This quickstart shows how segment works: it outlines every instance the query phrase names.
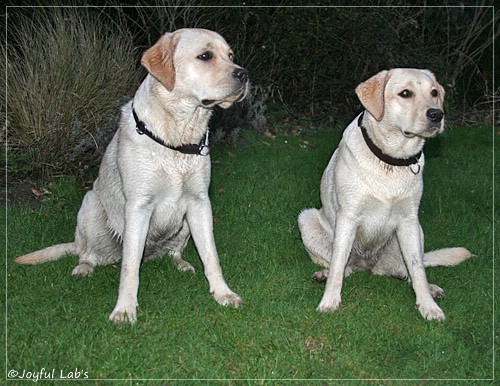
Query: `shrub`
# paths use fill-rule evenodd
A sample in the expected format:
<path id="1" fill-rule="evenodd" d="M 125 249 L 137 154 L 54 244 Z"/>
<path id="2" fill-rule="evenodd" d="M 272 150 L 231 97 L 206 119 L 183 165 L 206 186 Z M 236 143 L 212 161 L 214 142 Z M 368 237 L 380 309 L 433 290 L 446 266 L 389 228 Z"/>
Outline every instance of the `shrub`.
<path id="1" fill-rule="evenodd" d="M 8 31 L 6 50 L 7 55 L 6 68 L 6 92 L 1 103 L 7 107 L 8 129 L 8 153 L 11 160 L 25 160 L 33 174 L 39 177 L 62 173 L 80 174 L 97 163 L 114 131 L 121 105 L 138 85 L 138 78 L 131 37 L 125 29 L 112 23 L 110 17 L 92 8 L 59 7 L 55 8 L 14 8 L 9 10 L 7 27 Z"/>

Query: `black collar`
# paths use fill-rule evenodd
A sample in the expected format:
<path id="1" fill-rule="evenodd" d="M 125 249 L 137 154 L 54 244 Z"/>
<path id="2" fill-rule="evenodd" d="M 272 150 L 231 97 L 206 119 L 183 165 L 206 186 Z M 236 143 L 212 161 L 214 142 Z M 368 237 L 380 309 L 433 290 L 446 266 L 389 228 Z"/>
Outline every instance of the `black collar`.
<path id="1" fill-rule="evenodd" d="M 417 163 L 422 155 L 422 151 L 408 158 L 394 158 L 384 153 L 381 149 L 376 146 L 368 135 L 366 128 L 362 124 L 364 112 L 358 117 L 358 125 L 360 128 L 366 143 L 374 155 L 382 161 L 390 165 L 395 166 L 410 166 Z"/>
<path id="2" fill-rule="evenodd" d="M 132 105 L 132 112 L 134 119 L 136 123 L 136 130 L 138 134 L 143 135 L 145 134 L 159 144 L 172 150 L 180 152 L 184 154 L 190 154 L 206 156 L 210 153 L 210 149 L 208 145 L 208 137 L 209 133 L 208 128 L 206 133 L 205 138 L 201 140 L 199 144 L 188 144 L 175 147 L 167 144 L 160 138 L 147 129 L 146 124 L 139 119 Z"/>

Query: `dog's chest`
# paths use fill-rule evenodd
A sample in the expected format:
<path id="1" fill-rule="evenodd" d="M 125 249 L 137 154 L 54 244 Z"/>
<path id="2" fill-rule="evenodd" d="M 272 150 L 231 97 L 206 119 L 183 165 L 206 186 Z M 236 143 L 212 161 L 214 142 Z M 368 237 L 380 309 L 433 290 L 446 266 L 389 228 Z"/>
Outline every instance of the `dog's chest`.
<path id="1" fill-rule="evenodd" d="M 354 245 L 356 250 L 366 256 L 375 255 L 394 235 L 398 226 L 404 218 L 412 212 L 410 209 L 410 200 L 406 199 L 380 200 L 373 198 L 366 201 L 365 205 L 358 218 L 358 225 Z"/>
<path id="2" fill-rule="evenodd" d="M 170 250 L 183 241 L 177 240 L 182 228 L 186 226 L 185 222 L 188 205 L 188 199 L 185 193 L 176 186 L 168 186 L 168 183 L 164 188 L 163 192 L 155 196 L 153 204 L 153 211 L 151 215 L 146 243 L 145 256 L 148 257 L 163 254 L 166 250 Z"/>
<path id="3" fill-rule="evenodd" d="M 208 195 L 208 190 L 210 174 L 210 169 L 206 170 L 203 164 L 199 164 L 191 162 L 177 162 L 175 166 L 167 163 L 164 165 L 159 164 L 152 182 L 151 192 L 150 192 L 153 208 L 150 228 L 151 234 L 161 238 L 167 238 L 177 233 L 183 222 L 190 203 L 202 196 Z M 192 156 L 199 160 L 199 156 Z"/>

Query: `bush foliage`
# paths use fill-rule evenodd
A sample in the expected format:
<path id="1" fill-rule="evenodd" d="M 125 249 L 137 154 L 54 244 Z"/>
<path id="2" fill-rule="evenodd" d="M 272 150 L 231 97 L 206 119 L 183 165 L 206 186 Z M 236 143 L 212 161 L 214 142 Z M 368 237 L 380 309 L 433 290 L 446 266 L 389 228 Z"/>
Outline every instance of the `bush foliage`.
<path id="1" fill-rule="evenodd" d="M 218 7 L 213 1 L 206 7 L 188 2 L 170 2 L 168 8 L 160 1 L 154 7 L 122 6 L 95 7 L 7 8 L 7 40 L 1 43 L 6 50 L 7 93 L 0 101 L 7 108 L 8 152 L 12 164 L 22 159 L 30 165 L 25 169 L 46 177 L 55 173 L 81 173 L 97 163 L 115 128 L 120 105 L 132 95 L 144 73 L 138 64 L 139 55 L 166 31 L 184 27 L 201 27 L 219 31 L 234 48 L 237 62 L 250 70 L 252 89 L 249 98 L 235 108 L 216 112 L 211 124 L 214 140 L 234 141 L 243 126 L 262 131 L 268 124 L 267 110 L 270 104 L 303 126 L 327 122 L 341 127 L 361 108 L 353 91 L 357 84 L 380 70 L 395 67 L 431 68 L 447 90 L 447 118 L 461 119 L 461 123 L 467 123 L 478 108 L 490 123 L 494 118 L 491 113 L 497 92 L 493 87 L 493 24 L 498 23 L 499 12 L 488 6 L 459 7 L 452 1 L 441 7 L 414 7 L 404 0 L 391 0 L 382 6 L 358 7 L 339 6 L 285 7 Z"/>
<path id="2" fill-rule="evenodd" d="M 8 108 L 8 127 L 9 155 L 15 159 L 23 156 L 30 165 L 28 169 L 37 174 L 46 175 L 61 172 L 82 172 L 97 163 L 114 130 L 120 107 L 138 82 L 132 41 L 123 30 L 117 30 L 104 15 L 87 8 L 34 8 L 16 10 L 8 16 L 16 21 L 9 23 L 9 37 L 7 69 L 6 104 Z"/>

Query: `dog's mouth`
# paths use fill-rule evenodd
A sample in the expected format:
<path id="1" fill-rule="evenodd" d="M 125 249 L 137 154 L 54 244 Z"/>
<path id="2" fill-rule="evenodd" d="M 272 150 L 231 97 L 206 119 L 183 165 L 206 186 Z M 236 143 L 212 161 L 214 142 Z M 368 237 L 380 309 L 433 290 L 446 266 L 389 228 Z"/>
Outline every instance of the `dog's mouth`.
<path id="1" fill-rule="evenodd" d="M 222 108 L 226 108 L 230 107 L 233 103 L 237 102 L 241 102 L 246 96 L 248 87 L 247 88 L 248 82 L 245 85 L 238 89 L 223 99 L 205 99 L 201 100 L 201 103 L 204 108 L 212 108 L 218 105 L 222 107 Z"/>
<path id="2" fill-rule="evenodd" d="M 217 103 L 217 101 L 215 100 L 207 99 L 203 99 L 201 102 L 203 106 L 203 107 L 207 108 L 214 107 Z"/>
<path id="3" fill-rule="evenodd" d="M 432 138 L 438 135 L 438 134 L 442 132 L 442 130 L 441 126 L 432 126 L 428 128 L 425 131 L 416 133 L 415 132 L 407 131 L 403 131 L 403 135 L 408 138 L 413 138 L 417 137 L 422 138 Z"/>

